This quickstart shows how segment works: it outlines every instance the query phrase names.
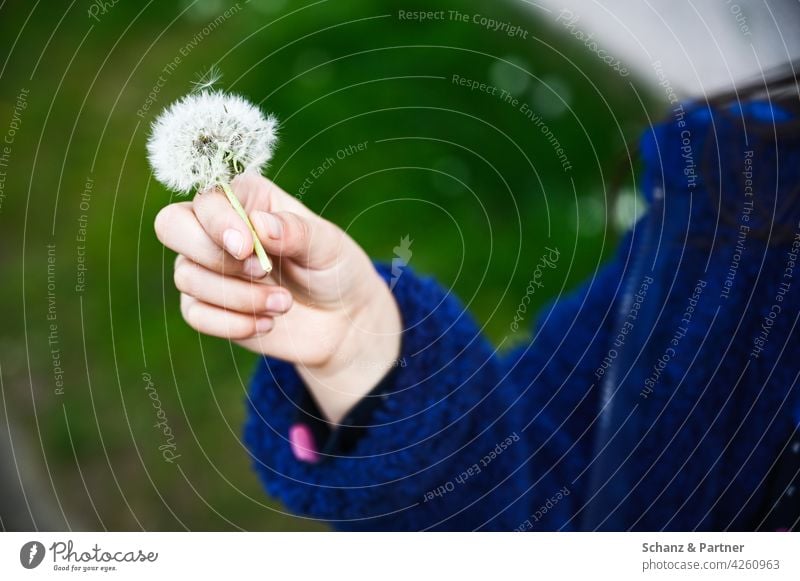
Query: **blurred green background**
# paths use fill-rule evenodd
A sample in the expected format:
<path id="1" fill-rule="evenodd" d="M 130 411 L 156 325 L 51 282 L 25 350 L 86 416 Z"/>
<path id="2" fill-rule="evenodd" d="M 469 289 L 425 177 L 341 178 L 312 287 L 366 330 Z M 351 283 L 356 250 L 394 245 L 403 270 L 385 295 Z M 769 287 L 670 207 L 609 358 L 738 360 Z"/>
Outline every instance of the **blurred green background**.
<path id="1" fill-rule="evenodd" d="M 345 228 L 377 259 L 390 260 L 402 237 L 413 238 L 411 268 L 435 276 L 464 300 L 493 340 L 508 345 L 525 339 L 508 329 L 544 246 L 559 249 L 561 258 L 532 299 L 534 309 L 589 277 L 613 248 L 618 232 L 642 206 L 631 193 L 611 208 L 606 187 L 618 161 L 660 105 L 630 78 L 621 78 L 562 31 L 543 24 L 528 3 L 467 1 L 426 3 L 363 0 L 299 2 L 273 0 L 120 2 L 5 2 L 0 9 L 0 134 L 13 129 L 0 200 L 3 317 L 0 356 L 3 410 L 26 481 L 27 502 L 43 508 L 42 526 L 121 529 L 293 530 L 325 528 L 288 515 L 261 491 L 239 439 L 246 383 L 256 357 L 220 340 L 198 336 L 181 319 L 171 275 L 173 256 L 159 245 L 151 227 L 156 212 L 174 198 L 152 179 L 143 151 L 149 125 L 161 108 L 190 90 L 192 82 L 215 64 L 225 73 L 219 87 L 245 95 L 282 119 L 282 140 L 267 175 L 295 194 L 316 167 L 348 145 L 367 142 L 365 151 L 338 160 L 303 190 L 303 203 Z M 399 10 L 421 9 L 478 14 L 522 27 L 527 39 L 456 20 L 417 22 L 399 19 Z M 147 388 L 149 377 L 173 432 L 178 461 L 165 463 L 158 448 L 164 441 Z M 517 104 L 451 82 L 454 74 L 505 89 Z M 535 112 L 563 148 L 570 167 L 565 170 L 545 132 L 523 114 L 523 104 Z"/>

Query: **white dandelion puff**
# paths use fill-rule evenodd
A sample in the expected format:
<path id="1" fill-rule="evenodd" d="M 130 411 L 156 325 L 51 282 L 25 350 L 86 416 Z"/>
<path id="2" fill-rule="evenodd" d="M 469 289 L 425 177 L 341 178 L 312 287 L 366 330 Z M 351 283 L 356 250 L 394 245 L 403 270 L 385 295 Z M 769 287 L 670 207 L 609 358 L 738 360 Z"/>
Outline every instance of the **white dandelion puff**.
<path id="1" fill-rule="evenodd" d="M 186 194 L 196 189 L 202 191 L 231 181 L 237 174 L 245 172 L 260 172 L 271 158 L 277 135 L 277 122 L 274 117 L 265 115 L 256 107 L 241 97 L 217 91 L 204 90 L 184 97 L 170 106 L 155 120 L 147 146 L 150 161 L 157 179 L 170 189 Z"/>
<path id="2" fill-rule="evenodd" d="M 260 109 L 239 96 L 205 89 L 185 96 L 170 106 L 154 121 L 147 145 L 148 157 L 156 179 L 170 189 L 186 195 L 195 190 L 203 191 L 217 187 L 222 188 L 234 208 L 253 233 L 254 247 L 262 266 L 269 273 L 271 264 L 244 210 L 229 186 L 236 175 L 247 172 L 260 173 L 271 158 L 277 139 L 277 120 L 271 115 L 265 116 Z"/>

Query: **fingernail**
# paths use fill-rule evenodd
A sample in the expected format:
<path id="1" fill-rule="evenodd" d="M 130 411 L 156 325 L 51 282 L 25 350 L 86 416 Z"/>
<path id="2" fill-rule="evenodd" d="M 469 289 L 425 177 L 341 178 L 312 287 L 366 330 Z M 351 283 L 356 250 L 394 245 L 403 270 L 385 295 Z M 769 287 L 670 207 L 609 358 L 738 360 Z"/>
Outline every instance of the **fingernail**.
<path id="1" fill-rule="evenodd" d="M 305 424 L 293 424 L 289 430 L 289 439 L 292 451 L 294 455 L 298 460 L 309 463 L 314 463 L 318 462 L 320 458 L 316 450 L 316 448 L 310 428 Z"/>
<path id="2" fill-rule="evenodd" d="M 278 239 L 281 237 L 283 228 L 282 223 L 275 215 L 265 212 L 259 212 L 258 216 L 269 237 L 273 239 Z"/>
<path id="3" fill-rule="evenodd" d="M 282 292 L 276 292 L 268 296 L 266 300 L 266 309 L 269 311 L 282 312 L 288 310 L 291 301 L 290 296 Z"/>
<path id="4" fill-rule="evenodd" d="M 262 268 L 260 262 L 256 256 L 249 256 L 243 263 L 243 270 L 245 274 L 253 278 L 260 278 L 266 275 L 266 271 Z"/>
<path id="5" fill-rule="evenodd" d="M 268 332 L 272 329 L 274 324 L 272 319 L 263 318 L 256 321 L 256 332 L 260 334 Z"/>
<path id="6" fill-rule="evenodd" d="M 244 240 L 241 234 L 236 229 L 226 229 L 223 234 L 223 246 L 229 253 L 235 257 L 240 256 L 243 250 Z"/>

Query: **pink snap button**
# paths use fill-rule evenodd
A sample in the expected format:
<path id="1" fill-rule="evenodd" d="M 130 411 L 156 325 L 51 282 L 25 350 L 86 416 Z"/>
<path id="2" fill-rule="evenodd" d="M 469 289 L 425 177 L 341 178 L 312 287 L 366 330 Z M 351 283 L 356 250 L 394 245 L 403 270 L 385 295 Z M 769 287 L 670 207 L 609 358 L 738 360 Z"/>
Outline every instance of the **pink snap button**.
<path id="1" fill-rule="evenodd" d="M 306 424 L 293 424 L 289 430 L 289 439 L 292 451 L 294 455 L 298 460 L 309 463 L 315 463 L 320 460 L 313 437 L 311 430 Z"/>

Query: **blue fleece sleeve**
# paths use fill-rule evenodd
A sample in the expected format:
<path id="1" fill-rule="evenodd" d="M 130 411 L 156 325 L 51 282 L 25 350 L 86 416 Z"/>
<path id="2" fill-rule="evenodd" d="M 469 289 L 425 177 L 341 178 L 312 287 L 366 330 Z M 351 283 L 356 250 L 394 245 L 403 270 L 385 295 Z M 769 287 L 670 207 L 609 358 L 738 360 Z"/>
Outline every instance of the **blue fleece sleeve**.
<path id="1" fill-rule="evenodd" d="M 349 530 L 388 530 L 558 528 L 565 521 L 570 503 L 562 474 L 569 442 L 542 413 L 533 418 L 497 355 L 460 302 L 431 279 L 418 277 L 408 268 L 392 286 L 404 322 L 401 363 L 383 400 L 372 412 L 372 423 L 346 455 L 329 454 L 317 464 L 298 460 L 292 452 L 288 434 L 306 389 L 292 364 L 263 357 L 251 385 L 244 436 L 256 470 L 269 493 L 282 501 L 294 513 L 330 522 L 335 528 Z M 390 279 L 388 268 L 377 266 L 385 281 Z M 530 517 L 546 504 L 548 508 L 531 522 Z"/>

